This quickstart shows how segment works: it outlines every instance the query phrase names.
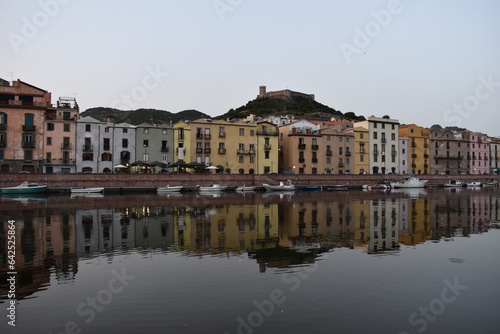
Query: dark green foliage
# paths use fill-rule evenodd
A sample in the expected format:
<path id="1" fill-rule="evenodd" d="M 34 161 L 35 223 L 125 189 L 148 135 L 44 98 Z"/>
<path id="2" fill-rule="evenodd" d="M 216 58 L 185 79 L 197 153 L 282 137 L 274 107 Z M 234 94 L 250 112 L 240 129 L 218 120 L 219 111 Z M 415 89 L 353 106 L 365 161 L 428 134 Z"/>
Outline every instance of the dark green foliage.
<path id="1" fill-rule="evenodd" d="M 194 120 L 202 118 L 211 118 L 210 116 L 201 112 L 194 110 L 185 110 L 177 113 L 173 113 L 164 110 L 150 109 L 126 110 L 122 110 L 111 108 L 96 107 L 88 109 L 81 113 L 81 117 L 89 116 L 102 121 L 106 121 L 109 116 L 113 115 L 115 119 L 115 123 L 128 122 L 131 124 L 136 125 L 146 122 L 151 123 L 153 122 L 158 123 L 168 123 L 170 122 L 175 123 L 181 120 Z"/>

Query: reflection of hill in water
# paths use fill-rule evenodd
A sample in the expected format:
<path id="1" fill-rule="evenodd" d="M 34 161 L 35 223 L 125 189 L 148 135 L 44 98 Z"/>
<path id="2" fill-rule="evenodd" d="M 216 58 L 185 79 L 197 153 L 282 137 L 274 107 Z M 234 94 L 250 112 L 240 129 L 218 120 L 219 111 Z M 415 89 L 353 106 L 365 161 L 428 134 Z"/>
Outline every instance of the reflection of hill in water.
<path id="1" fill-rule="evenodd" d="M 318 256 L 328 251 L 325 249 L 316 249 L 305 252 L 298 251 L 284 247 L 278 246 L 274 248 L 262 249 L 248 252 L 249 258 L 256 260 L 259 265 L 260 272 L 265 272 L 267 268 L 288 268 L 293 266 L 313 264 Z"/>

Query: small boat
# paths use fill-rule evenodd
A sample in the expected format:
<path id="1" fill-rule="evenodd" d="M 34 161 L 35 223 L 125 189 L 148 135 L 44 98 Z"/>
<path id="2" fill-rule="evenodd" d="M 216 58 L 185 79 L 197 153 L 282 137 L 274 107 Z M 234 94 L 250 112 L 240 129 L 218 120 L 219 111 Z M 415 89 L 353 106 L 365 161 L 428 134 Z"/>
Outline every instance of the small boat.
<path id="1" fill-rule="evenodd" d="M 421 180 L 417 177 L 413 176 L 405 178 L 401 181 L 393 182 L 389 183 L 392 188 L 423 188 L 428 181 L 429 180 Z"/>
<path id="2" fill-rule="evenodd" d="M 103 198 L 104 196 L 104 194 L 102 193 L 71 193 L 70 198 L 73 199 L 78 198 L 76 197 L 95 198 Z"/>
<path id="3" fill-rule="evenodd" d="M 79 187 L 75 188 L 70 188 L 71 193 L 74 194 L 79 194 L 98 193 L 102 193 L 104 192 L 104 188 L 102 187 Z"/>
<path id="4" fill-rule="evenodd" d="M 180 192 L 183 188 L 183 186 L 170 186 L 168 185 L 164 187 L 158 187 L 157 189 L 157 193 L 165 193 L 176 192 Z"/>
<path id="5" fill-rule="evenodd" d="M 223 186 L 218 184 L 214 184 L 210 186 L 198 186 L 198 190 L 201 192 L 221 192 L 226 190 L 227 186 Z"/>
<path id="6" fill-rule="evenodd" d="M 463 185 L 463 183 L 461 181 L 457 180 L 451 180 L 447 183 L 443 185 L 446 187 L 462 187 Z"/>
<path id="7" fill-rule="evenodd" d="M 12 187 L 8 187 L 2 188 L 0 189 L 2 194 L 27 194 L 44 193 L 47 189 L 47 184 L 29 183 L 31 182 L 25 181 L 20 184 L 20 185 Z"/>
<path id="8" fill-rule="evenodd" d="M 331 185 L 326 187 L 326 190 L 329 191 L 344 191 L 348 190 L 348 185 L 346 184 L 342 184 L 340 185 Z"/>
<path id="9" fill-rule="evenodd" d="M 284 183 L 280 181 L 280 184 L 279 185 L 275 185 L 263 184 L 263 187 L 268 191 L 290 191 L 295 190 L 295 186 L 291 183 L 291 180 L 288 180 L 287 183 Z"/>
<path id="10" fill-rule="evenodd" d="M 251 191 L 249 192 L 255 191 L 256 187 L 254 186 L 250 186 L 242 185 L 244 186 L 239 186 L 235 188 L 235 191 L 238 192 L 247 192 Z"/>
<path id="11" fill-rule="evenodd" d="M 318 191 L 318 186 L 301 186 L 300 189 L 302 191 Z"/>
<path id="12" fill-rule="evenodd" d="M 482 185 L 482 183 L 477 181 L 475 181 L 473 182 L 467 183 L 467 187 L 481 187 Z"/>
<path id="13" fill-rule="evenodd" d="M 368 184 L 364 185 L 362 187 L 363 190 L 386 190 L 390 189 L 390 186 L 385 184 L 377 184 L 373 185 Z"/>
<path id="14" fill-rule="evenodd" d="M 483 183 L 482 186 L 485 187 L 494 187 L 498 186 L 498 182 L 495 180 L 490 181 L 492 182 Z"/>

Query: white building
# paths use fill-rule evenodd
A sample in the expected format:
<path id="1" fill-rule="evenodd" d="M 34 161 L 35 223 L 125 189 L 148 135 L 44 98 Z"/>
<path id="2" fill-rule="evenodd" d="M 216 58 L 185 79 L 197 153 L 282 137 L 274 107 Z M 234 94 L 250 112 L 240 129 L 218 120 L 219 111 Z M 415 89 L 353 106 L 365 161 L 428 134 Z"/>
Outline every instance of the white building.
<path id="1" fill-rule="evenodd" d="M 371 173 L 376 174 L 399 173 L 398 147 L 399 143 L 399 121 L 394 119 L 384 118 L 378 118 L 373 116 L 366 119 L 367 120 L 354 123 L 354 127 L 362 127 L 369 130 L 369 140 L 371 148 L 370 153 L 370 169 Z"/>
<path id="2" fill-rule="evenodd" d="M 126 123 L 122 123 L 116 124 L 112 122 L 103 122 L 91 117 L 84 117 L 77 121 L 76 158 L 77 172 L 83 172 L 106 173 L 114 171 L 114 166 L 119 164 L 127 165 L 135 161 L 136 143 L 136 126 Z"/>

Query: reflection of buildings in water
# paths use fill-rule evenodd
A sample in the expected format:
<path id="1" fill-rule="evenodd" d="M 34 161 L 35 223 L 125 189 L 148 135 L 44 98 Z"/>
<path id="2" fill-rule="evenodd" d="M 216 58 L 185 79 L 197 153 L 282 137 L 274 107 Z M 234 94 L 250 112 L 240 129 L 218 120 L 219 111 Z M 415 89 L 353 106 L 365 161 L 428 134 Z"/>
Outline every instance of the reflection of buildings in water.
<path id="1" fill-rule="evenodd" d="M 214 253 L 237 252 L 246 250 L 273 247 L 277 244 L 278 234 L 278 204 L 271 205 L 251 205 L 225 206 L 213 208 L 202 208 L 181 210 L 174 218 L 174 237 L 175 251 L 191 251 L 197 253 Z"/>
<path id="2" fill-rule="evenodd" d="M 117 247 L 131 248 L 135 247 L 134 237 L 135 233 L 134 225 L 129 217 L 113 209 L 94 209 L 90 210 L 77 210 L 75 214 L 76 225 L 77 257 L 86 257 L 103 252 L 112 250 Z"/>
<path id="3" fill-rule="evenodd" d="M 400 224 L 399 227 L 399 242 L 405 245 L 415 245 L 424 242 L 430 238 L 430 200 L 426 197 L 412 197 L 408 198 L 403 198 L 399 199 Z"/>
<path id="4" fill-rule="evenodd" d="M 9 219 L 15 220 L 16 232 L 16 252 L 15 263 L 18 285 L 16 289 L 16 296 L 18 300 L 25 298 L 42 289 L 50 284 L 51 274 L 59 282 L 72 281 L 77 273 L 76 243 L 74 225 L 74 217 L 66 213 L 54 213 L 50 211 L 44 212 L 45 216 L 37 216 L 39 211 L 35 211 L 25 212 Z M 0 270 L 2 282 L 7 282 L 3 279 L 7 276 L 8 252 L 2 252 L 2 266 Z M 2 221 L 2 249 L 7 249 L 7 234 L 8 230 L 7 221 Z M 5 294 L 6 290 L 0 288 L 0 294 Z"/>
<path id="5" fill-rule="evenodd" d="M 491 211 L 490 217 L 490 221 L 493 222 L 499 222 L 500 220 L 500 203 L 499 196 L 495 194 L 496 195 L 491 195 L 490 204 L 490 213 Z"/>
<path id="6" fill-rule="evenodd" d="M 389 199 L 384 198 L 379 200 L 370 200 L 370 237 L 368 243 L 368 254 L 399 250 L 398 230 L 399 220 L 399 204 L 395 198 Z"/>
<path id="7" fill-rule="evenodd" d="M 432 239 L 437 240 L 444 237 L 448 238 L 455 236 L 468 236 L 471 234 L 479 233 L 487 231 L 491 217 L 491 212 L 490 208 L 491 204 L 490 194 L 486 192 L 472 192 L 466 191 L 449 193 L 449 196 L 435 196 L 432 198 L 431 213 Z"/>

